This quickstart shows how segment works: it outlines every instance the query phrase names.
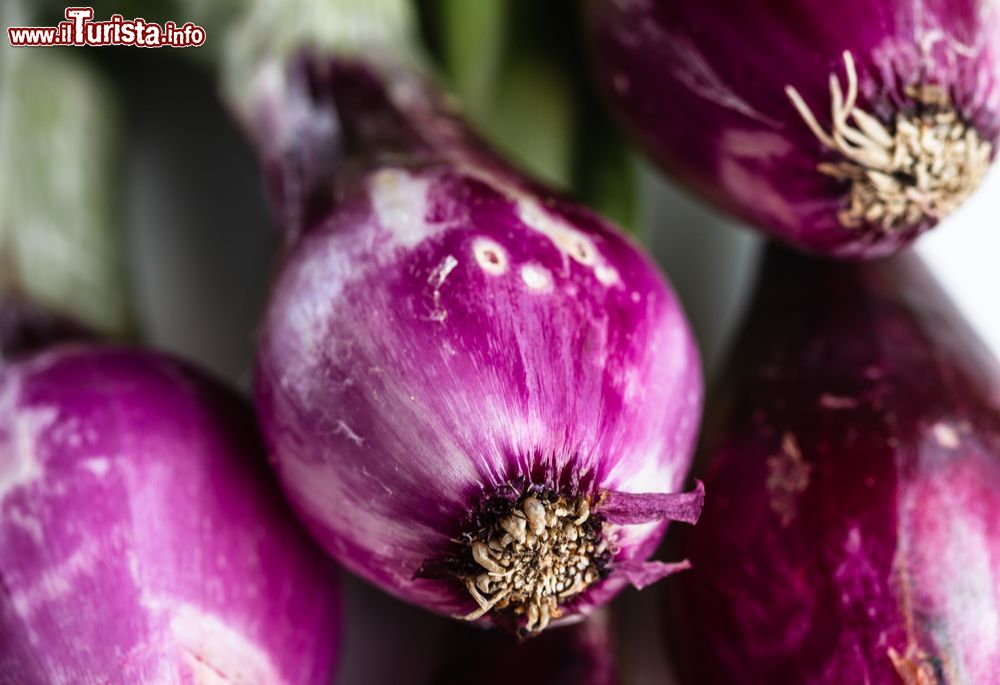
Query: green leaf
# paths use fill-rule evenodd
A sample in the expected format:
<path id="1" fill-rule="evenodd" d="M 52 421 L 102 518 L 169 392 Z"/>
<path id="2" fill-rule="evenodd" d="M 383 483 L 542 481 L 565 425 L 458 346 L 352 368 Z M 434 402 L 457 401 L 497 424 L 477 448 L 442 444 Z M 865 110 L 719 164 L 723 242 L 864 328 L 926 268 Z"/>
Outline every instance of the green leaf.
<path id="1" fill-rule="evenodd" d="M 124 268 L 124 243 L 120 219 L 119 118 L 109 86 L 67 49 L 17 49 L 3 45 L 0 61 L 0 271 L 0 286 L 8 293 L 14 293 L 103 334 L 123 334 L 129 325 Z"/>

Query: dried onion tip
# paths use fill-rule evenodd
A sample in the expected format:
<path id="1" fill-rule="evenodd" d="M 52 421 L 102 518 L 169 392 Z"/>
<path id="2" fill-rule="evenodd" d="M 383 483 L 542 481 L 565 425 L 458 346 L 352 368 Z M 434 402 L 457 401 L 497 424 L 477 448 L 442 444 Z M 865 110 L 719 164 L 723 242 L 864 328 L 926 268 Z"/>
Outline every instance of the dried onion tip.
<path id="1" fill-rule="evenodd" d="M 653 262 L 606 221 L 522 177 L 471 135 L 429 82 L 412 70 L 365 60 L 307 53 L 264 90 L 257 110 L 258 142 L 271 181 L 272 203 L 290 246 L 272 292 L 258 347 L 256 390 L 258 412 L 274 463 L 289 496 L 323 547 L 353 571 L 396 596 L 446 615 L 498 623 L 527 635 L 579 616 L 606 602 L 629 582 L 641 586 L 686 566 L 648 561 L 670 520 L 695 521 L 703 494 L 681 494 L 700 417 L 701 381 L 697 350 L 680 304 Z"/>
<path id="2" fill-rule="evenodd" d="M 960 117 L 947 91 L 937 86 L 910 86 L 904 89 L 912 104 L 896 113 L 894 122 L 888 127 L 857 105 L 858 88 L 855 63 L 850 53 L 844 52 L 844 62 L 847 76 L 847 90 L 845 94 L 836 75 L 830 77 L 833 128 L 828 134 L 822 128 L 796 88 L 788 85 L 786 92 L 806 123 L 823 145 L 835 153 L 840 161 L 820 163 L 817 168 L 821 172 L 849 184 L 847 206 L 837 213 L 844 228 L 859 229 L 867 225 L 879 225 L 884 231 L 904 230 L 908 227 L 939 221 L 959 207 L 979 185 L 991 163 L 994 147 Z"/>
<path id="3" fill-rule="evenodd" d="M 578 497 L 572 502 L 560 497 L 532 494 L 519 499 L 508 514 L 495 519 L 471 536 L 468 546 L 472 559 L 482 572 L 465 578 L 466 588 L 480 607 L 462 618 L 474 621 L 491 610 L 509 610 L 525 619 L 524 629 L 528 632 L 543 631 L 551 620 L 561 617 L 561 603 L 577 595 L 608 574 L 611 556 L 601 521 L 591 515 L 587 498 Z"/>
<path id="4" fill-rule="evenodd" d="M 930 6 L 917 0 L 794 0 L 789 3 L 679 0 L 639 2 L 589 0 L 587 21 L 596 72 L 613 107 L 650 156 L 670 175 L 707 199 L 775 237 L 812 252 L 846 258 L 868 258 L 892 254 L 956 210 L 977 189 L 995 155 L 1000 129 L 1000 9 L 988 0 L 964 0 Z"/>

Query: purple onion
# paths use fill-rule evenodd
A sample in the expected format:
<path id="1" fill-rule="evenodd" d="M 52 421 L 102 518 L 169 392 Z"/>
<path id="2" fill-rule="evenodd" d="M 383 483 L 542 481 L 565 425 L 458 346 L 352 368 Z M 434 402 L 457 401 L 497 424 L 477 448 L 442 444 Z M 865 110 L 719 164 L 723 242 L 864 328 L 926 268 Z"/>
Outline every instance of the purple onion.
<path id="1" fill-rule="evenodd" d="M 779 239 L 816 253 L 852 258 L 878 257 L 894 252 L 952 212 L 976 189 L 995 154 L 1000 128 L 1000 13 L 992 0 L 788 0 L 780 2 L 729 0 L 589 0 L 587 22 L 598 76 L 611 103 L 642 146 L 667 173 L 708 200 Z"/>
<path id="2" fill-rule="evenodd" d="M 610 616 L 606 611 L 598 611 L 586 621 L 561 629 L 547 632 L 536 639 L 520 642 L 502 632 L 464 627 L 456 628 L 449 641 L 450 652 L 441 673 L 432 679 L 430 685 L 466 685 L 471 682 L 481 685 L 524 685 L 528 683 L 544 683 L 548 685 L 619 685 Z"/>
<path id="3" fill-rule="evenodd" d="M 534 632 L 605 603 L 628 582 L 643 586 L 685 565 L 647 561 L 670 519 L 695 521 L 702 493 L 677 494 L 685 479 L 700 413 L 701 383 L 697 352 L 679 302 L 654 264 L 633 243 L 595 215 L 524 179 L 475 141 L 425 80 L 409 71 L 367 66 L 344 58 L 304 58 L 293 71 L 264 74 L 265 95 L 255 124 L 274 193 L 274 211 L 293 244 L 277 277 L 260 335 L 256 386 L 258 411 L 274 463 L 291 500 L 322 546 L 346 567 L 396 596 L 441 613 Z"/>
<path id="4" fill-rule="evenodd" d="M 65 346 L 10 364 L 0 374 L 0 682 L 20 685 L 244 683 L 250 685 L 328 685 L 339 639 L 340 601 L 336 571 L 308 539 L 282 501 L 265 462 L 248 406 L 225 390 L 185 366 L 151 353 Z"/>
<path id="5" fill-rule="evenodd" d="M 1000 368 L 913 256 L 865 266 L 825 264 L 775 252 L 766 262 L 761 290 L 732 363 L 722 404 L 712 427 L 706 486 L 711 494 L 696 534 L 684 537 L 695 571 L 686 575 L 682 598 L 687 609 L 681 623 L 691 643 L 684 651 L 692 683 L 799 685 L 971 685 L 1000 681 Z"/>

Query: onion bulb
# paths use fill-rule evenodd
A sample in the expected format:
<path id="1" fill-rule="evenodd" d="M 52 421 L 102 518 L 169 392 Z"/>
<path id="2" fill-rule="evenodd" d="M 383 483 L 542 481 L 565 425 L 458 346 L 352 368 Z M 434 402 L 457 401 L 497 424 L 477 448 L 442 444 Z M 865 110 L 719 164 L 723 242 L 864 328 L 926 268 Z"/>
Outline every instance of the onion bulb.
<path id="1" fill-rule="evenodd" d="M 690 642 L 680 653 L 693 682 L 733 685 L 838 685 L 845 682 L 878 685 L 968 685 L 1000 683 L 1000 367 L 914 257 L 901 255 L 888 262 L 859 265 L 819 263 L 789 254 L 772 253 L 765 264 L 761 290 L 734 355 L 707 449 L 706 485 L 712 493 L 696 535 L 684 536 L 684 549 L 697 570 L 683 577 L 684 634 Z"/>
<path id="2" fill-rule="evenodd" d="M 990 0 L 931 1 L 917 0 L 790 0 L 783 2 L 747 2 L 739 0 L 588 0 L 587 21 L 595 71 L 612 106 L 647 153 L 670 175 L 702 196 L 776 238 L 817 254 L 856 259 L 890 255 L 955 211 L 977 188 L 995 155 L 1000 129 L 1000 5 Z"/>
<path id="3" fill-rule="evenodd" d="M 534 634 L 553 622 L 572 620 L 606 602 L 628 582 L 642 586 L 686 565 L 648 561 L 670 519 L 696 520 L 702 493 L 681 494 L 699 421 L 702 386 L 697 351 L 680 303 L 656 266 L 635 244 L 597 216 L 519 175 L 470 134 L 433 86 L 411 69 L 343 56 L 306 54 L 287 70 L 262 71 L 254 87 L 261 93 L 252 121 L 272 189 L 272 206 L 290 245 L 273 288 L 259 340 L 256 385 L 257 409 L 275 467 L 292 502 L 323 547 L 350 570 L 403 599 L 445 614 Z"/>

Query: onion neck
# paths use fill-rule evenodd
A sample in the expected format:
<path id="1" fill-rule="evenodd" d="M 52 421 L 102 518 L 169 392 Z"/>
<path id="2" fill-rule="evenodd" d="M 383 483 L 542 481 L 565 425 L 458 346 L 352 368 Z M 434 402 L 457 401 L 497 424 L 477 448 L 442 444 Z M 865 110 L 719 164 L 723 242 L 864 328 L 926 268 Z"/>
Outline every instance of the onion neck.
<path id="1" fill-rule="evenodd" d="M 415 45 L 415 20 L 408 0 L 378 0 L 360 3 L 353 0 L 259 0 L 229 38 L 224 83 L 231 103 L 250 134 L 263 161 L 272 209 L 287 243 L 293 243 L 351 188 L 352 181 L 381 166 L 410 166 L 460 157 L 471 137 L 449 103 L 429 81 Z"/>
<path id="2" fill-rule="evenodd" d="M 364 60 L 374 56 L 404 63 L 418 62 L 416 46 L 416 21 L 411 0 L 252 0 L 224 37 L 223 85 L 230 102 L 236 106 L 238 114 L 252 119 L 256 96 L 253 85 L 261 70 L 271 64 L 287 64 L 303 51 Z"/>

